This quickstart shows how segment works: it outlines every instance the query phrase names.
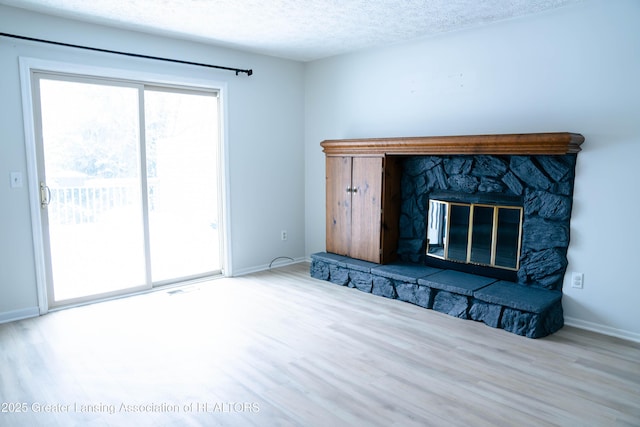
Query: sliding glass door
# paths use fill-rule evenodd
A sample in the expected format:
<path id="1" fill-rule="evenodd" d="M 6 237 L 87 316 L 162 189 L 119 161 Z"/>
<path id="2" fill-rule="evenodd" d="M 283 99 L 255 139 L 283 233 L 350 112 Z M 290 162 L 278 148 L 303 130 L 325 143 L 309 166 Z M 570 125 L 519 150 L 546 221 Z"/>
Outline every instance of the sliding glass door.
<path id="1" fill-rule="evenodd" d="M 153 286 L 217 274 L 221 271 L 221 237 L 219 233 L 219 156 L 218 99 L 215 92 L 147 86 L 137 82 L 120 82 L 34 72 L 33 80 L 38 159 L 48 298 L 50 307 L 151 288 Z"/>
<path id="2" fill-rule="evenodd" d="M 216 141 L 219 133 L 217 97 L 185 92 L 164 90 L 156 88 L 145 90 L 146 152 L 151 261 L 151 275 L 154 282 L 172 281 L 177 278 L 195 276 L 221 270 L 218 205 L 218 153 Z"/>

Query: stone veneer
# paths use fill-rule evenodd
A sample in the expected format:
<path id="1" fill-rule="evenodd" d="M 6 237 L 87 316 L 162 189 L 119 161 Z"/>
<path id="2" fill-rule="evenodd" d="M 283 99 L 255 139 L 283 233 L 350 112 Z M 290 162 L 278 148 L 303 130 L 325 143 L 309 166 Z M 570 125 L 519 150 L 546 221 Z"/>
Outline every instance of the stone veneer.
<path id="1" fill-rule="evenodd" d="M 402 196 L 398 250 L 399 262 L 386 265 L 370 263 L 333 254 L 321 253 L 312 255 L 311 277 L 386 297 L 397 299 L 465 319 L 481 321 L 490 326 L 501 328 L 513 333 L 533 338 L 543 337 L 560 329 L 564 325 L 561 299 L 563 278 L 566 271 L 576 154 L 561 155 L 513 156 L 479 155 L 409 156 L 403 161 Z M 519 270 L 513 282 L 457 271 L 459 266 L 451 263 L 449 268 L 436 268 L 426 265 L 430 261 L 426 254 L 426 221 L 429 196 L 435 192 L 470 196 L 498 194 L 518 198 L 524 208 L 523 237 Z"/>
<path id="2" fill-rule="evenodd" d="M 402 199 L 398 248 L 399 258 L 404 261 L 419 263 L 430 262 L 426 254 L 426 221 L 429 195 L 433 192 L 450 192 L 458 194 L 481 195 L 497 194 L 519 198 L 524 209 L 523 238 L 517 282 L 522 285 L 561 291 L 567 264 L 567 251 L 569 243 L 570 221 L 576 158 L 575 153 L 566 155 L 508 156 L 480 155 L 476 156 L 421 156 L 409 157 L 404 161 L 402 180 Z"/>

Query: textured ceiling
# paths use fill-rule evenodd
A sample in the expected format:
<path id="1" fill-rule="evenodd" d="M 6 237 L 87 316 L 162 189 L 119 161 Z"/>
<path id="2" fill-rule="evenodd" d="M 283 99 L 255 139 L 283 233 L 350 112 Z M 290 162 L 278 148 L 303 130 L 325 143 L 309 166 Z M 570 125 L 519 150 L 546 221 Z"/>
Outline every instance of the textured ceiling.
<path id="1" fill-rule="evenodd" d="M 231 47 L 301 61 L 308 61 L 376 46 L 382 46 L 540 12 L 578 2 L 582 0 L 0 0 L 2 4 L 80 20 Z"/>

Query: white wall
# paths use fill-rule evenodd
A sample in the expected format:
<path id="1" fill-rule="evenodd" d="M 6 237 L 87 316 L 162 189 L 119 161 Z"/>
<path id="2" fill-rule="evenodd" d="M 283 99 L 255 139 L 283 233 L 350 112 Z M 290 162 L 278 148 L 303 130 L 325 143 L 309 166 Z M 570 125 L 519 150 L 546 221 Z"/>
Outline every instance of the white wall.
<path id="1" fill-rule="evenodd" d="M 266 267 L 277 255 L 299 259 L 304 257 L 304 226 L 303 65 L 296 62 L 133 32 L 116 30 L 27 12 L 17 9 L 0 6 L 0 27 L 2 32 L 106 49 L 119 50 L 254 70 L 254 76 L 236 75 L 231 72 L 97 53 L 0 37 L 0 275 L 0 322 L 32 313 L 37 304 L 35 269 L 27 185 L 20 189 L 9 189 L 9 171 L 21 171 L 26 180 L 27 173 L 18 60 L 21 56 L 175 75 L 226 83 L 228 108 L 227 125 L 228 137 L 232 270 L 235 275 Z M 280 241 L 281 229 L 288 229 L 288 241 Z"/>
<path id="2" fill-rule="evenodd" d="M 640 36 L 640 2 L 633 0 L 588 0 L 583 3 L 534 16 L 467 30 L 406 44 L 336 57 L 307 64 L 305 77 L 306 215 L 306 255 L 325 249 L 324 212 L 324 159 L 319 143 L 324 139 L 347 138 L 567 131 L 582 133 L 587 139 L 578 157 L 568 270 L 565 280 L 563 304 L 567 323 L 640 341 L 640 317 L 637 306 L 640 299 L 640 280 L 633 272 L 638 263 L 640 195 L 638 172 L 640 157 Z M 584 272 L 584 290 L 571 289 L 568 278 L 571 271 Z"/>

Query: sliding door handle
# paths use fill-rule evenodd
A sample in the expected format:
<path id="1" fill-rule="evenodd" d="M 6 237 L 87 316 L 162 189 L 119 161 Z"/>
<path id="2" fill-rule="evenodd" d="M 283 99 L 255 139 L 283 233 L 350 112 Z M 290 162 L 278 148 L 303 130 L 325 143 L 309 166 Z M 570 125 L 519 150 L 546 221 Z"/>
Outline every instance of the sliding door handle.
<path id="1" fill-rule="evenodd" d="M 44 182 L 40 182 L 41 209 L 42 208 L 43 209 L 47 208 L 51 200 L 51 192 L 49 188 Z"/>

